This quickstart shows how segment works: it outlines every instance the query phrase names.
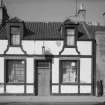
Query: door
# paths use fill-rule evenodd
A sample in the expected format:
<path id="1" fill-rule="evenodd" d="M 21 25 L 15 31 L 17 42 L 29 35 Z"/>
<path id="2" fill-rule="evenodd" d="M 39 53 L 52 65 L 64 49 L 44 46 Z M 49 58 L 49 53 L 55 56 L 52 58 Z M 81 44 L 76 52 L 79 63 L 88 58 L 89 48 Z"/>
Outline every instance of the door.
<path id="1" fill-rule="evenodd" d="M 37 95 L 40 96 L 46 96 L 50 95 L 50 62 L 48 61 L 37 61 L 36 70 L 37 68 L 37 93 L 38 91 Z"/>

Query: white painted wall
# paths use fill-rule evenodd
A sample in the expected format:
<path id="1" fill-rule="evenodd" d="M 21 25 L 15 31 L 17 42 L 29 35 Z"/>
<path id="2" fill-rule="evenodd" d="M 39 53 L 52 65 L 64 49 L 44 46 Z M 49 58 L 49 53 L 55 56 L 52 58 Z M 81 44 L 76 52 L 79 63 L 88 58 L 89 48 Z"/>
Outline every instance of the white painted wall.
<path id="1" fill-rule="evenodd" d="M 54 55 L 58 55 L 61 50 L 62 50 L 63 46 L 63 41 L 58 40 L 58 41 L 41 41 L 27 40 L 23 40 L 22 42 L 22 46 L 25 52 L 26 50 L 27 54 L 31 54 L 42 55 L 42 50 L 43 42 L 44 42 L 45 50 Z M 77 41 L 77 45 L 78 51 L 79 51 L 81 55 L 91 55 L 92 53 L 92 49 L 91 51 L 92 47 L 92 42 L 90 41 Z M 24 54 L 24 53 L 20 47 L 9 47 L 9 49 L 7 53 L 8 54 Z M 74 49 L 72 48 L 65 48 L 63 52 L 62 51 L 62 55 L 77 55 L 78 53 L 77 54 L 75 47 Z M 6 40 L 0 40 L 0 54 L 3 54 L 6 49 L 7 49 L 8 41 Z"/>
<path id="2" fill-rule="evenodd" d="M 24 93 L 24 85 L 6 85 L 6 93 Z"/>
<path id="3" fill-rule="evenodd" d="M 4 85 L 0 85 L 0 93 L 4 93 Z"/>
<path id="4" fill-rule="evenodd" d="M 27 86 L 26 87 L 26 93 L 34 93 L 34 86 L 29 85 Z"/>
<path id="5" fill-rule="evenodd" d="M 0 57 L 0 83 L 4 83 L 4 57 Z"/>
<path id="6" fill-rule="evenodd" d="M 44 42 L 45 50 L 49 52 L 50 52 L 50 53 L 55 55 L 60 54 L 58 53 L 62 50 L 63 42 L 64 41 L 22 41 L 22 44 L 23 48 L 27 53 L 28 54 L 36 54 L 40 55 L 41 54 L 42 56 L 42 48 Z"/>
<path id="7" fill-rule="evenodd" d="M 59 83 L 59 58 L 53 58 L 52 65 L 52 83 Z"/>
<path id="8" fill-rule="evenodd" d="M 7 50 L 6 54 L 24 54 L 24 53 L 20 47 L 9 47 L 8 52 Z"/>
<path id="9" fill-rule="evenodd" d="M 92 41 L 77 41 L 77 47 L 80 53 L 80 55 L 92 55 Z"/>
<path id="10" fill-rule="evenodd" d="M 52 88 L 52 93 L 59 93 L 59 86 L 57 85 L 53 85 Z"/>
<path id="11" fill-rule="evenodd" d="M 76 48 L 64 48 L 64 51 L 60 54 L 63 55 L 78 55 L 78 51 L 77 53 Z"/>
<path id="12" fill-rule="evenodd" d="M 71 85 L 61 85 L 61 93 L 78 93 L 78 86 L 74 85 L 69 86 Z"/>
<path id="13" fill-rule="evenodd" d="M 91 86 L 80 86 L 80 93 L 91 93 Z"/>
<path id="14" fill-rule="evenodd" d="M 27 65 L 26 70 L 26 82 L 29 83 L 33 83 L 34 81 L 34 58 L 27 58 L 26 61 L 26 67 Z"/>
<path id="15" fill-rule="evenodd" d="M 77 41 L 77 47 L 78 52 L 76 50 L 76 48 L 64 48 L 64 51 L 60 54 L 63 55 L 78 55 L 78 54 L 79 51 L 80 55 L 92 55 L 92 41 Z"/>
<path id="16" fill-rule="evenodd" d="M 91 83 L 91 72 L 92 66 L 92 62 L 91 58 L 80 58 L 80 82 L 83 83 Z"/>
<path id="17" fill-rule="evenodd" d="M 4 52 L 7 48 L 8 42 L 7 40 L 0 40 L 0 54 L 4 54 Z"/>
<path id="18" fill-rule="evenodd" d="M 22 44 L 23 48 L 27 53 L 28 54 L 34 54 L 36 49 L 35 49 L 35 41 L 30 41 L 26 40 L 28 41 L 22 41 Z M 37 50 L 41 50 L 39 49 L 37 49 Z M 39 46 L 40 46 L 40 45 L 39 44 Z"/>

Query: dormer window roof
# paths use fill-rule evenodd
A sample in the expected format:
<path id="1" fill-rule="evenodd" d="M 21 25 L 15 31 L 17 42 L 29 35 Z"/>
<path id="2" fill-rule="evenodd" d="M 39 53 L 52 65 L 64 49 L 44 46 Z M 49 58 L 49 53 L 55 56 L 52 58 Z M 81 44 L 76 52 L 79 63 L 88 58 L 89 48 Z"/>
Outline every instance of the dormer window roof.
<path id="1" fill-rule="evenodd" d="M 68 19 L 64 21 L 64 38 L 65 36 L 64 40 L 65 38 L 64 42 L 66 47 L 76 47 L 76 42 L 77 38 L 76 40 L 77 34 L 77 25 L 79 24 L 75 23 L 69 19 Z"/>
<path id="2" fill-rule="evenodd" d="M 9 46 L 16 47 L 22 46 L 21 45 L 21 41 L 23 37 L 23 33 L 24 35 L 23 31 L 24 33 L 23 21 L 16 17 L 12 18 L 12 19 L 8 21 L 8 32 L 7 30 L 8 34 Z"/>

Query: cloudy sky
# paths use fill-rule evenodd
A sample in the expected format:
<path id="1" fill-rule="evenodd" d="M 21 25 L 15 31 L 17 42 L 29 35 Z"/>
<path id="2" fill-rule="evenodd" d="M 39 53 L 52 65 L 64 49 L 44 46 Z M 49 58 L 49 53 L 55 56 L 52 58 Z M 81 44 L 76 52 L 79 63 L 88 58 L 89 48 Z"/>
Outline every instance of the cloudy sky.
<path id="1" fill-rule="evenodd" d="M 20 18 L 21 19 L 28 21 L 62 21 L 66 19 L 68 17 L 74 15 L 75 11 L 75 2 L 76 0 L 6 0 L 6 3 L 9 15 L 12 17 L 16 16 Z M 101 22 L 99 23 L 103 24 L 103 19 L 102 15 L 105 11 L 105 0 L 77 0 L 77 9 L 78 8 L 80 7 L 80 3 L 84 1 L 85 3 L 85 4 L 87 11 L 87 16 L 86 14 L 87 21 L 92 21 Z"/>

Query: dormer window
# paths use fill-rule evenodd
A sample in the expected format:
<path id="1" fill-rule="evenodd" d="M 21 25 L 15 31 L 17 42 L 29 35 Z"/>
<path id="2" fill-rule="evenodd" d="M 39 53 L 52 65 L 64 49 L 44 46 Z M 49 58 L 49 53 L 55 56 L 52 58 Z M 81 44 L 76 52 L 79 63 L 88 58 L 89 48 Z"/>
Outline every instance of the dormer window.
<path id="1" fill-rule="evenodd" d="M 73 28 L 67 28 L 66 31 L 66 36 L 67 34 L 66 39 L 66 45 L 69 46 L 75 46 L 75 29 Z"/>
<path id="2" fill-rule="evenodd" d="M 20 44 L 20 27 L 12 26 L 10 28 L 10 45 L 15 46 L 19 46 Z"/>

